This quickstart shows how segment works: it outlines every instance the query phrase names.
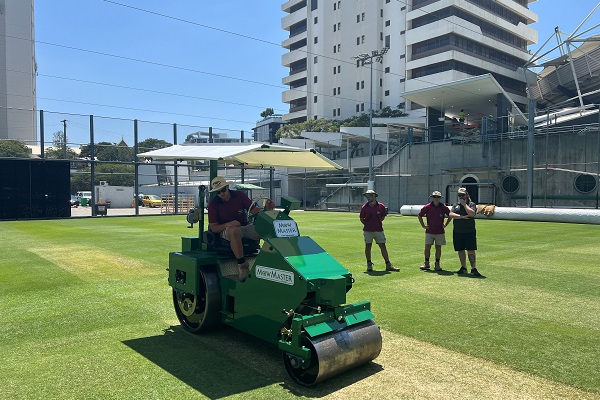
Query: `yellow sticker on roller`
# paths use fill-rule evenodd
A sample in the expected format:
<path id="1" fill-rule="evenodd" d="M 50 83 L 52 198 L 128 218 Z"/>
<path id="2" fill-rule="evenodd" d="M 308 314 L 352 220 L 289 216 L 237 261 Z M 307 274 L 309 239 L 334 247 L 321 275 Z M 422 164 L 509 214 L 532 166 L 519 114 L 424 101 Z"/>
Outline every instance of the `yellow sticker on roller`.
<path id="1" fill-rule="evenodd" d="M 255 277 L 261 279 L 267 280 L 283 284 L 290 285 L 294 285 L 294 274 L 289 271 L 280 270 L 262 266 L 255 266 Z"/>

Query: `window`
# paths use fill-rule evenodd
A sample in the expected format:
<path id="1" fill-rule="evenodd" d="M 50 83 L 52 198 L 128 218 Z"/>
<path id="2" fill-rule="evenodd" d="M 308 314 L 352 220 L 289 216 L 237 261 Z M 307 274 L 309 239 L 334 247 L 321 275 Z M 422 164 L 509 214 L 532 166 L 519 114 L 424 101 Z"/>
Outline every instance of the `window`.
<path id="1" fill-rule="evenodd" d="M 318 0 L 311 0 L 311 11 L 313 11 L 317 9 L 318 7 Z"/>
<path id="2" fill-rule="evenodd" d="M 379 86 L 382 87 L 383 81 L 384 80 L 380 78 Z"/>
<path id="3" fill-rule="evenodd" d="M 383 104 L 381 101 L 379 104 L 379 109 L 381 110 L 383 108 Z"/>
<path id="4" fill-rule="evenodd" d="M 339 22 L 338 21 L 337 26 L 338 31 L 341 30 L 341 22 Z"/>
<path id="5" fill-rule="evenodd" d="M 364 89 L 364 81 L 361 81 L 361 89 Z"/>
<path id="6" fill-rule="evenodd" d="M 400 55 L 400 59 L 404 59 L 405 58 L 405 54 L 401 54 L 403 55 Z"/>
<path id="7" fill-rule="evenodd" d="M 390 0 L 386 0 L 386 4 L 391 2 L 390 1 Z"/>
<path id="8" fill-rule="evenodd" d="M 333 69 L 333 73 L 335 76 L 336 72 L 336 68 L 334 65 Z"/>
<path id="9" fill-rule="evenodd" d="M 316 114 L 314 117 L 314 120 L 317 120 L 318 118 L 318 117 Z"/>
<path id="10" fill-rule="evenodd" d="M 399 33 L 402 35 L 406 34 L 405 33 L 405 30 L 403 30 Z"/>
<path id="11" fill-rule="evenodd" d="M 402 11 L 406 10 L 406 6 L 404 6 L 401 8 L 401 12 Z"/>
<path id="12" fill-rule="evenodd" d="M 387 90 L 384 92 L 384 96 L 389 96 L 389 90 Z"/>
<path id="13" fill-rule="evenodd" d="M 341 95 L 341 88 L 339 87 L 338 86 L 337 91 L 338 95 Z"/>
<path id="14" fill-rule="evenodd" d="M 365 41 L 365 35 L 362 35 L 361 38 L 361 43 L 363 43 L 364 45 Z"/>
<path id="15" fill-rule="evenodd" d="M 335 88 L 333 88 L 333 95 L 335 96 L 337 93 L 337 89 Z"/>
<path id="16" fill-rule="evenodd" d="M 337 48 L 338 47 L 334 45 L 333 48 L 333 53 L 336 53 Z"/>
<path id="17" fill-rule="evenodd" d="M 318 56 L 314 56 L 314 63 L 315 65 L 318 61 Z"/>
<path id="18" fill-rule="evenodd" d="M 335 33 L 337 29 L 337 25 L 335 23 L 333 26 L 333 30 Z"/>
<path id="19" fill-rule="evenodd" d="M 359 109 L 360 107 L 358 103 L 356 106 L 356 112 L 357 112 L 361 111 Z"/>
<path id="20" fill-rule="evenodd" d="M 314 41 L 313 39 L 315 45 L 316 44 L 318 43 L 318 37 L 314 37 Z"/>
<path id="21" fill-rule="evenodd" d="M 389 48 L 390 46 L 390 35 L 386 35 L 385 38 L 385 47 Z"/>
<path id="22" fill-rule="evenodd" d="M 359 90 L 360 88 L 360 84 L 357 80 L 356 85 L 356 90 Z"/>
<path id="23" fill-rule="evenodd" d="M 508 175 L 504 177 L 501 184 L 503 191 L 510 194 L 515 193 L 518 191 L 519 187 L 519 181 L 517 177 Z"/>
<path id="24" fill-rule="evenodd" d="M 390 20 L 388 20 L 385 22 L 385 26 L 388 27 L 390 26 Z"/>
<path id="25" fill-rule="evenodd" d="M 337 72 L 340 73 L 341 73 L 341 67 L 339 64 L 337 67 Z"/>
<path id="26" fill-rule="evenodd" d="M 314 24 L 317 24 L 318 22 L 318 18 L 316 15 L 314 18 Z"/>
<path id="27" fill-rule="evenodd" d="M 361 103 L 361 111 L 364 111 L 364 103 Z"/>
<path id="28" fill-rule="evenodd" d="M 406 79 L 405 78 L 401 78 L 400 81 L 400 83 L 402 83 L 406 81 Z"/>
<path id="29" fill-rule="evenodd" d="M 333 7 L 334 12 L 337 8 L 337 3 L 334 2 Z"/>
<path id="30" fill-rule="evenodd" d="M 314 83 L 317 83 L 318 79 L 317 75 L 316 77 L 315 75 L 313 79 Z"/>
<path id="31" fill-rule="evenodd" d="M 356 64 L 357 69 L 360 65 L 360 60 L 357 60 L 356 63 Z"/>
<path id="32" fill-rule="evenodd" d="M 341 109 L 339 108 L 338 107 L 337 112 L 338 116 L 341 116 Z"/>
<path id="33" fill-rule="evenodd" d="M 361 21 L 364 21 L 365 19 L 365 13 L 363 13 L 365 12 L 361 13 Z"/>
<path id="34" fill-rule="evenodd" d="M 357 23 L 361 22 L 360 21 L 360 15 L 357 15 Z"/>
<path id="35" fill-rule="evenodd" d="M 338 44 L 337 47 L 337 51 L 340 52 L 341 50 L 341 44 Z"/>
<path id="36" fill-rule="evenodd" d="M 341 7 L 341 0 L 339 0 L 337 3 L 338 9 L 342 8 Z"/>
<path id="37" fill-rule="evenodd" d="M 316 103 L 317 103 L 317 96 L 314 96 L 313 102 Z"/>
<path id="38" fill-rule="evenodd" d="M 336 109 L 333 109 L 333 115 L 335 118 L 336 114 Z"/>
<path id="39" fill-rule="evenodd" d="M 390 67 L 385 67 L 385 68 L 384 72 L 387 73 L 391 72 L 390 71 Z"/>
<path id="40" fill-rule="evenodd" d="M 380 32 L 380 40 L 384 41 L 383 40 L 384 38 L 383 37 L 383 32 Z"/>
<path id="41" fill-rule="evenodd" d="M 381 9 L 380 12 L 380 17 L 383 17 L 383 9 Z"/>
<path id="42" fill-rule="evenodd" d="M 360 43 L 360 37 L 357 37 L 356 41 L 358 46 Z"/>

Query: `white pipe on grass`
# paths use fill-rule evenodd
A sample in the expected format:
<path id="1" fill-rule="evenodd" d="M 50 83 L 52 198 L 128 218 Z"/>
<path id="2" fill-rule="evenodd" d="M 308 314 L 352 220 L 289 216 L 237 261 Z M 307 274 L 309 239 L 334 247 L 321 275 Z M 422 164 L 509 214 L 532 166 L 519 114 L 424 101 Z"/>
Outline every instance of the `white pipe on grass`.
<path id="1" fill-rule="evenodd" d="M 476 218 L 481 219 L 508 220 L 532 221 L 543 222 L 558 222 L 588 224 L 600 224 L 600 210 L 580 209 L 533 208 L 499 207 L 495 207 L 494 214 L 488 217 L 482 214 L 477 214 Z M 400 213 L 405 216 L 417 216 L 423 205 L 405 205 L 400 208 Z"/>

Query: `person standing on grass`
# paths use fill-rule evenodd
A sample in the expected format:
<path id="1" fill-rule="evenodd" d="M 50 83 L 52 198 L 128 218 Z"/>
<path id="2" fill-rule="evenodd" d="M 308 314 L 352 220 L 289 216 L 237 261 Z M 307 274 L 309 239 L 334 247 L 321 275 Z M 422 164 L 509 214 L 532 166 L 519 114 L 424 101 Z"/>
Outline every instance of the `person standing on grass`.
<path id="1" fill-rule="evenodd" d="M 466 251 L 468 255 L 468 259 L 471 267 L 471 275 L 477 277 L 483 276 L 478 271 L 476 267 L 476 254 L 477 246 L 475 222 L 476 209 L 476 205 L 471 199 L 466 188 L 462 187 L 458 189 L 458 202 L 452 206 L 450 216 L 453 220 L 453 243 L 455 251 L 457 251 L 461 266 L 456 274 L 464 274 L 468 273 L 466 265 Z"/>
<path id="2" fill-rule="evenodd" d="M 440 264 L 442 246 L 446 245 L 445 232 L 445 227 L 449 224 L 451 219 L 449 216 L 450 210 L 441 200 L 442 194 L 438 191 L 434 191 L 431 195 L 432 201 L 422 208 L 418 215 L 419 221 L 426 234 L 425 235 L 424 264 L 419 268 L 422 270 L 430 270 L 430 253 L 432 245 L 435 243 L 435 260 L 434 271 L 442 271 Z M 426 226 L 423 220 L 425 215 L 427 222 Z M 446 223 L 443 222 L 447 218 Z"/>
<path id="3" fill-rule="evenodd" d="M 363 232 L 365 243 L 365 254 L 367 262 L 367 272 L 373 271 L 373 264 L 371 260 L 371 252 L 373 239 L 379 246 L 386 265 L 386 271 L 392 271 L 396 272 L 400 269 L 395 267 L 390 262 L 386 246 L 386 239 L 384 233 L 382 222 L 388 213 L 383 203 L 377 201 L 378 194 L 373 190 L 367 190 L 364 194 L 368 201 L 362 207 L 360 213 L 360 220 L 364 226 Z"/>

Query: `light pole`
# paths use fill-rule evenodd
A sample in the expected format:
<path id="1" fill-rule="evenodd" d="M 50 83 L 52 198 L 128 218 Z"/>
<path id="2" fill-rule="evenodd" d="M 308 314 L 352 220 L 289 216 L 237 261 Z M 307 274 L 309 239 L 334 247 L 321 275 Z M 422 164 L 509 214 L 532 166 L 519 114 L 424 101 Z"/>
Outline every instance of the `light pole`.
<path id="1" fill-rule="evenodd" d="M 369 166 L 368 185 L 368 189 L 374 190 L 373 167 L 373 135 L 372 130 L 373 108 L 372 104 L 373 102 L 373 95 L 372 91 L 373 87 L 373 63 L 377 62 L 381 63 L 385 54 L 390 49 L 386 47 L 379 51 L 375 50 L 371 51 L 371 54 L 363 53 L 353 57 L 352 58 L 356 60 L 361 61 L 362 65 L 370 65 L 370 101 L 369 132 Z"/>

